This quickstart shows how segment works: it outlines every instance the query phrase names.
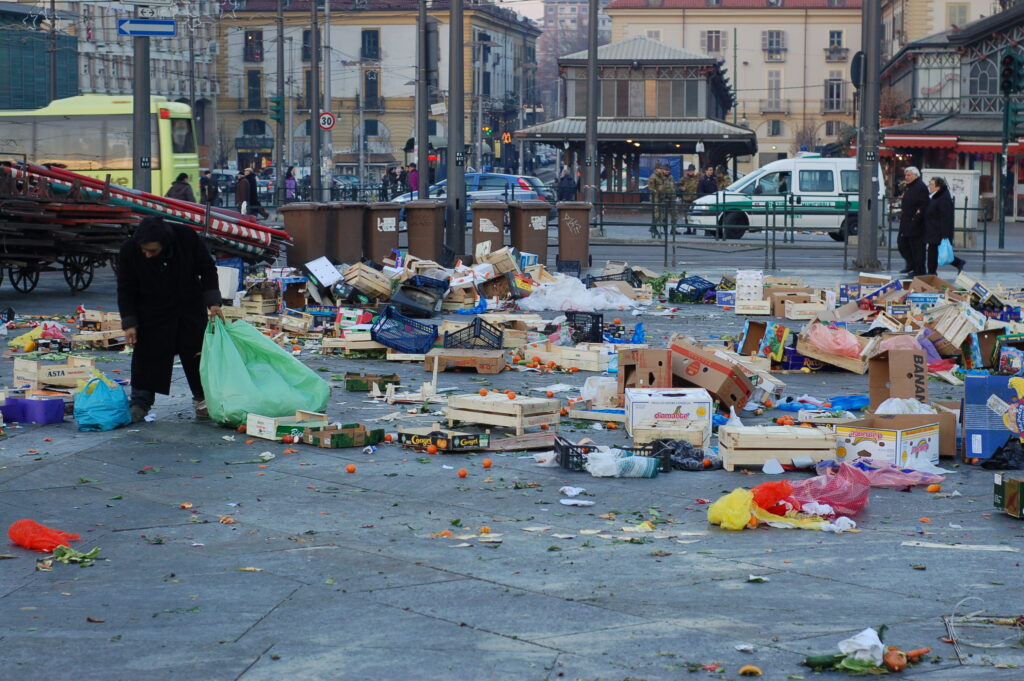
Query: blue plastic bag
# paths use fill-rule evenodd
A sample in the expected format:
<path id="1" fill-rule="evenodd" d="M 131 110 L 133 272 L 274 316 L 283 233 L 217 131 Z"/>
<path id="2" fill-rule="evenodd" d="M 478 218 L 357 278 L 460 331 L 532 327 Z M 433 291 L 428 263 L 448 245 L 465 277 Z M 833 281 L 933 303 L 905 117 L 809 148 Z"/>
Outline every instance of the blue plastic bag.
<path id="1" fill-rule="evenodd" d="M 244 424 L 249 413 L 272 417 L 291 416 L 298 410 L 323 412 L 329 399 L 330 387 L 322 378 L 249 324 L 238 320 L 229 324 L 217 319 L 209 324 L 204 339 L 200 367 L 200 375 L 210 416 L 216 422 L 232 426 Z"/>
<path id="2" fill-rule="evenodd" d="M 75 394 L 74 409 L 74 417 L 80 431 L 107 431 L 131 424 L 131 414 L 128 396 L 123 387 L 105 377 L 97 377 L 90 380 Z"/>
<path id="3" fill-rule="evenodd" d="M 943 239 L 938 246 L 938 265 L 949 265 L 954 261 L 955 257 L 953 247 L 949 239 Z"/>

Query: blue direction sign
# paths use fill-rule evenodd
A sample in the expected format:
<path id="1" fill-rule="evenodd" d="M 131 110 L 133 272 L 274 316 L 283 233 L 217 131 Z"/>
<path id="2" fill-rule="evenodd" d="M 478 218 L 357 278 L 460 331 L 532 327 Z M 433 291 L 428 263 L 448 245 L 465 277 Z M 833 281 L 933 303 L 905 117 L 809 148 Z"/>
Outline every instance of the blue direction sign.
<path id="1" fill-rule="evenodd" d="M 118 20 L 118 34 L 134 36 L 167 37 L 172 37 L 176 35 L 176 21 L 174 20 L 128 18 Z"/>

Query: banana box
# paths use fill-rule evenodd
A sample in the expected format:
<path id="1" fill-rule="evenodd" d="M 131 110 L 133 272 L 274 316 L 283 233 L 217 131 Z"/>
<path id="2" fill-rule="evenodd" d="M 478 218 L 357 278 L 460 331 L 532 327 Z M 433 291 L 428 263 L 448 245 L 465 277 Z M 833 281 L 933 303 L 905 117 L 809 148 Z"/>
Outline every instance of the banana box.
<path id="1" fill-rule="evenodd" d="M 836 426 L 836 461 L 851 461 L 856 458 L 864 457 L 888 461 L 900 467 L 913 469 L 925 464 L 937 465 L 940 451 L 940 428 L 938 415 L 871 415 L 855 421 Z"/>

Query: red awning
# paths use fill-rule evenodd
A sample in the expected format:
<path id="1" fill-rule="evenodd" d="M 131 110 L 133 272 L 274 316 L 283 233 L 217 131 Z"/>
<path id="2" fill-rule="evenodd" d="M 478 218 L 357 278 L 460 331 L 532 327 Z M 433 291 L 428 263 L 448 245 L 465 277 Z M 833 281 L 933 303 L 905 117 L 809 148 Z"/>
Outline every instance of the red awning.
<path id="1" fill-rule="evenodd" d="M 959 141 L 956 147 L 957 151 L 963 152 L 982 153 L 1002 153 L 1002 145 L 1001 141 L 993 142 L 965 141 Z M 1017 154 L 1020 150 L 1018 140 L 1014 140 L 1009 142 L 1007 149 L 1009 154 Z"/>
<path id="2" fill-rule="evenodd" d="M 886 134 L 884 137 L 884 144 L 889 147 L 916 148 L 947 148 L 951 149 L 956 147 L 958 139 L 954 136 L 919 135 L 901 134 Z"/>

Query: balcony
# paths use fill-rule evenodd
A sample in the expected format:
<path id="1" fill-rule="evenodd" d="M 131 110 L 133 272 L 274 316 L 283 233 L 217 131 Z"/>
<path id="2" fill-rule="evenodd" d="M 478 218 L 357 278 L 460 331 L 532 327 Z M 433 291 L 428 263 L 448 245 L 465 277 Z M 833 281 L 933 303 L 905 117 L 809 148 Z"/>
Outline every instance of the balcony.
<path id="1" fill-rule="evenodd" d="M 790 100 L 770 98 L 760 100 L 760 104 L 759 109 L 762 114 L 772 113 L 775 114 L 790 114 Z"/>
<path id="2" fill-rule="evenodd" d="M 852 100 L 846 99 L 823 99 L 821 105 L 821 114 L 851 114 L 853 110 Z"/>
<path id="3" fill-rule="evenodd" d="M 784 62 L 785 60 L 786 48 L 771 48 L 763 50 L 765 62 Z"/>
<path id="4" fill-rule="evenodd" d="M 375 97 L 365 97 L 363 101 L 363 107 L 365 111 L 385 111 L 385 98 L 382 96 L 377 96 Z"/>
<path id="5" fill-rule="evenodd" d="M 826 62 L 846 62 L 849 58 L 849 48 L 837 46 L 834 46 L 825 48 L 825 54 Z"/>

